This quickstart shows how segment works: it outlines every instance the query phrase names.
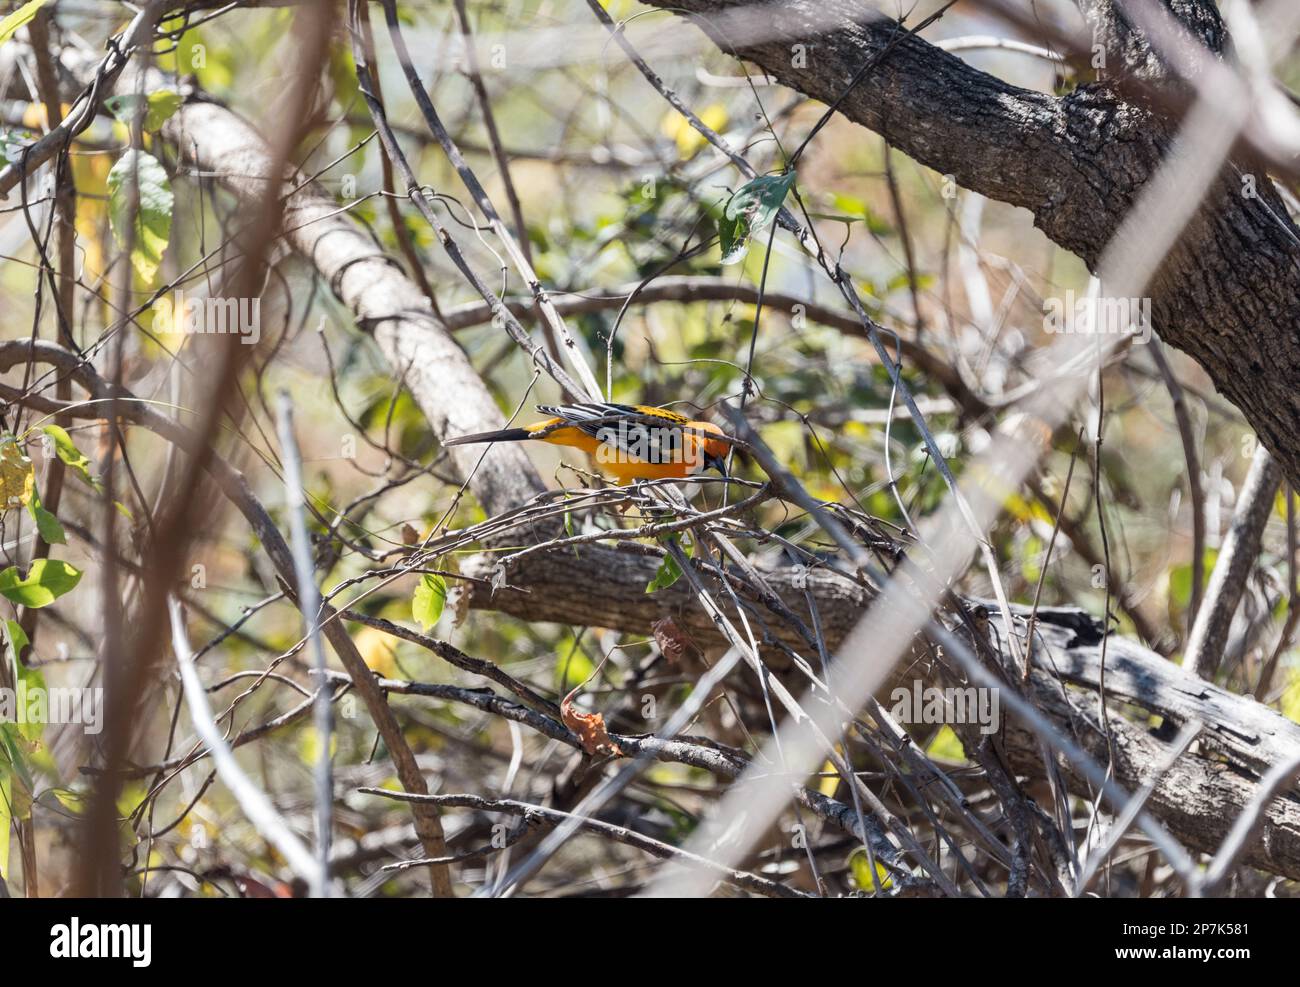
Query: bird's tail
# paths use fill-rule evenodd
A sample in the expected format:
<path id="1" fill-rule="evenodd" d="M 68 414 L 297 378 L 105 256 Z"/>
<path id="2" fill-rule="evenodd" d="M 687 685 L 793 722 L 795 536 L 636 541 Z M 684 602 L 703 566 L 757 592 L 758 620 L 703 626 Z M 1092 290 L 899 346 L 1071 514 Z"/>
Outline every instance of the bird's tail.
<path id="1" fill-rule="evenodd" d="M 526 440 L 532 437 L 532 433 L 528 429 L 522 428 L 510 428 L 461 436 L 444 441 L 443 446 L 454 446 L 468 444 Z"/>

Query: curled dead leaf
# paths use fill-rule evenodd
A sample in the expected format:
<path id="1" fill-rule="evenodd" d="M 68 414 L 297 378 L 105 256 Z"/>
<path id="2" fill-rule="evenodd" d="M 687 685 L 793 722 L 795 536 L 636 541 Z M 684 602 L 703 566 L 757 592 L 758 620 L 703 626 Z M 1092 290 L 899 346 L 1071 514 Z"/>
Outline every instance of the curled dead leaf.
<path id="1" fill-rule="evenodd" d="M 579 737 L 583 750 L 589 755 L 623 756 L 623 752 L 608 734 L 602 713 L 588 713 L 577 708 L 573 701 L 581 685 L 565 696 L 560 705 L 562 722 Z"/>
<path id="2" fill-rule="evenodd" d="M 694 647 L 694 643 L 688 634 L 680 627 L 672 616 L 666 616 L 655 622 L 651 627 L 654 640 L 669 663 L 675 666 L 679 664 L 685 655 L 688 648 Z"/>

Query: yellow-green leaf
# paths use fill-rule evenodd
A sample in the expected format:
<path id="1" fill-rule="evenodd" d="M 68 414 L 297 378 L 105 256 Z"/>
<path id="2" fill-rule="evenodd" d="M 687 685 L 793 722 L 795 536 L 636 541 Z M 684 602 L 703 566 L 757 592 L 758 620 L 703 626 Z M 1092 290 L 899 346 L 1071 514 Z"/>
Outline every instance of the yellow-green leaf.
<path id="1" fill-rule="evenodd" d="M 167 174 L 159 162 L 149 154 L 131 148 L 121 156 L 108 174 L 110 224 L 117 244 L 124 247 L 132 218 L 129 214 L 131 203 L 130 191 L 133 182 L 138 183 L 138 207 L 135 211 L 131 262 L 139 276 L 148 283 L 153 282 L 169 242 L 174 197 Z"/>
<path id="2" fill-rule="evenodd" d="M 99 482 L 90 472 L 91 461 L 75 444 L 65 429 L 57 425 L 51 424 L 42 427 L 42 431 L 52 441 L 55 453 L 60 460 L 77 474 L 85 482 L 97 491 L 101 490 Z"/>
<path id="3" fill-rule="evenodd" d="M 949 761 L 960 762 L 966 759 L 963 745 L 951 726 L 945 724 L 930 742 L 926 752 L 932 757 Z"/>
<path id="4" fill-rule="evenodd" d="M 865 891 L 875 891 L 877 884 L 873 880 L 871 870 L 871 863 L 865 850 L 859 848 L 851 854 L 849 862 L 854 882 L 859 889 Z M 880 890 L 891 888 L 893 882 L 888 870 L 877 860 L 874 864 Z"/>
<path id="5" fill-rule="evenodd" d="M 49 0 L 30 0 L 0 21 L 0 45 L 9 40 L 19 29 L 32 20 L 39 9 Z"/>
<path id="6" fill-rule="evenodd" d="M 183 97 L 173 89 L 161 89 L 143 96 L 132 93 L 116 95 L 105 101 L 105 105 L 118 121 L 129 126 L 138 119 L 142 120 L 143 129 L 150 132 L 159 130 L 169 117 L 173 115 L 183 102 Z"/>
<path id="7" fill-rule="evenodd" d="M 81 571 L 61 560 L 39 559 L 33 561 L 26 576 L 21 576 L 16 566 L 11 566 L 0 572 L 0 594 L 12 601 L 31 608 L 45 607 L 76 587 L 82 575 Z"/>
<path id="8" fill-rule="evenodd" d="M 417 585 L 412 602 L 412 614 L 425 633 L 436 624 L 442 613 L 446 603 L 447 589 L 445 579 L 440 575 L 433 573 L 424 573 Z"/>
<path id="9" fill-rule="evenodd" d="M 9 858 L 12 821 L 12 773 L 7 767 L 4 754 L 0 752 L 0 881 L 6 880 L 9 873 Z"/>

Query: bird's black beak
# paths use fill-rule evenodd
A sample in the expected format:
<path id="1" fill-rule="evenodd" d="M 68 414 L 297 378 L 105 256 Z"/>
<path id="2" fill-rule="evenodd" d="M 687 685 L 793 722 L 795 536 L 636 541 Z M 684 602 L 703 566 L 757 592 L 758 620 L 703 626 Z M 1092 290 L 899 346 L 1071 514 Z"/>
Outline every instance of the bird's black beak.
<path id="1" fill-rule="evenodd" d="M 705 453 L 705 465 L 706 469 L 716 469 L 723 478 L 728 478 L 728 473 L 726 467 L 726 458 Z"/>

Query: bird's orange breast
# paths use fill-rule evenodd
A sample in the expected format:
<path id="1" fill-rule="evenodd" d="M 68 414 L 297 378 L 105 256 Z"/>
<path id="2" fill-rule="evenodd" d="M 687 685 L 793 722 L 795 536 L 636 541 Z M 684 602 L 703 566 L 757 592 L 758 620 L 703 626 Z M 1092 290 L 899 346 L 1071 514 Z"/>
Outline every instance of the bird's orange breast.
<path id="1" fill-rule="evenodd" d="M 592 456 L 600 470 L 613 477 L 621 486 L 636 480 L 665 479 L 682 479 L 690 475 L 691 467 L 700 457 L 694 455 L 699 440 L 693 435 L 687 434 L 684 438 L 687 449 L 686 455 L 678 454 L 672 462 L 649 462 L 639 458 L 618 447 L 607 444 L 580 428 L 565 426 L 538 437 L 538 441 L 578 449 Z M 561 419 L 554 418 L 528 426 L 530 432 L 542 431 L 559 423 Z"/>

